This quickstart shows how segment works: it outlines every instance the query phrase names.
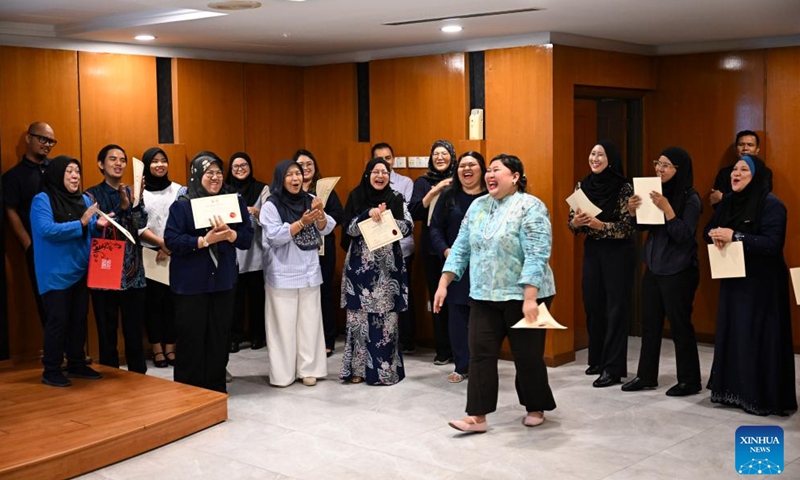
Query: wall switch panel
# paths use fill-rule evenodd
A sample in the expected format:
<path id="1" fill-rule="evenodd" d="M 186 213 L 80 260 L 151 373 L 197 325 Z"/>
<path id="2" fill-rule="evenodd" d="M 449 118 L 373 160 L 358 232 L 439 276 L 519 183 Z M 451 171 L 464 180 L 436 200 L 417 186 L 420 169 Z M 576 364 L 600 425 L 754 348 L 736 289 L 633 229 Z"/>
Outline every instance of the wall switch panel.
<path id="1" fill-rule="evenodd" d="M 406 168 L 407 164 L 406 161 L 406 157 L 394 157 L 394 168 Z"/>

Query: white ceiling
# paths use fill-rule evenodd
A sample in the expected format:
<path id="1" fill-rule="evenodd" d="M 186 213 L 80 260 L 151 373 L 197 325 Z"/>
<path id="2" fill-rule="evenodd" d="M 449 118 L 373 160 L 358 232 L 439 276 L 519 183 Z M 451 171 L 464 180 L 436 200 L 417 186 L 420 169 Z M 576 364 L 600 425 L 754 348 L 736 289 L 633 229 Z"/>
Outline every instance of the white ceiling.
<path id="1" fill-rule="evenodd" d="M 350 61 L 540 43 L 559 43 L 651 54 L 662 54 L 769 46 L 800 45 L 800 0 L 339 0 L 308 0 L 302 3 L 283 0 L 261 0 L 262 6 L 255 10 L 231 12 L 226 16 L 170 23 L 153 24 L 153 18 L 169 9 L 190 9 L 210 11 L 207 0 L 1 0 L 0 5 L 0 44 L 38 46 L 98 51 L 116 51 L 162 55 L 251 60 L 304 65 Z M 542 11 L 387 27 L 384 23 L 522 9 L 539 7 Z M 458 22 L 465 29 L 459 34 L 444 34 L 441 25 Z M 141 33 L 154 34 L 158 39 L 144 46 L 132 38 Z"/>

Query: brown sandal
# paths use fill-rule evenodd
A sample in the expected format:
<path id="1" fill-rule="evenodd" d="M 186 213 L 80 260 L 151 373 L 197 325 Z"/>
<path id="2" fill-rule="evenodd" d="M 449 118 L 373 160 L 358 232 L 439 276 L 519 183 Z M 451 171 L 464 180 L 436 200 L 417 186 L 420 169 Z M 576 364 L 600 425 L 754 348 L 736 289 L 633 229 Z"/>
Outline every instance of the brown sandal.
<path id="1" fill-rule="evenodd" d="M 350 378 L 350 382 L 355 384 L 364 382 L 364 378 L 359 376 L 353 376 Z"/>

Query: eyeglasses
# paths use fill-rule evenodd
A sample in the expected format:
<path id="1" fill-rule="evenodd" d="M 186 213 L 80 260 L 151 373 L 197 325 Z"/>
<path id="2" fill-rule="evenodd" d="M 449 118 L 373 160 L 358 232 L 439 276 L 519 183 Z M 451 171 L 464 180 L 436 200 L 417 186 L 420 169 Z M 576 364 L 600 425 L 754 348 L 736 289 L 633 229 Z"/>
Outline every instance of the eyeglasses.
<path id="1" fill-rule="evenodd" d="M 45 145 L 54 146 L 57 144 L 57 140 L 49 137 L 33 133 L 29 133 L 27 134 L 37 139 L 40 144 Z"/>
<path id="2" fill-rule="evenodd" d="M 250 166 L 246 163 L 242 164 L 236 165 L 232 165 L 231 170 L 235 172 L 239 172 L 248 170 Z"/>
<path id="3" fill-rule="evenodd" d="M 677 169 L 678 167 L 672 164 L 668 163 L 661 162 L 657 160 L 653 161 L 654 168 L 659 168 L 668 169 L 671 167 Z"/>
<path id="4" fill-rule="evenodd" d="M 210 178 L 222 178 L 223 174 L 221 170 L 207 170 L 204 174 L 205 177 Z"/>
<path id="5" fill-rule="evenodd" d="M 432 155 L 432 157 L 442 157 L 442 158 L 451 156 L 449 152 L 434 152 Z"/>
<path id="6" fill-rule="evenodd" d="M 310 169 L 314 166 L 313 162 L 296 162 L 304 169 Z"/>
<path id="7" fill-rule="evenodd" d="M 390 174 L 390 172 L 389 171 L 381 170 L 373 170 L 369 173 L 374 176 L 389 176 Z"/>

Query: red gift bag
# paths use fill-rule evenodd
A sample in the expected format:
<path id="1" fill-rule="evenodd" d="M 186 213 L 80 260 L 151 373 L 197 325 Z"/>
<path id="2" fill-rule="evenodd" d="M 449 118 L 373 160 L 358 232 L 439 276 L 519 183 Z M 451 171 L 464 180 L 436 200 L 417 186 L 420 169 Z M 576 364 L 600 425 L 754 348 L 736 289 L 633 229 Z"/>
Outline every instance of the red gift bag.
<path id="1" fill-rule="evenodd" d="M 89 288 L 115 290 L 121 290 L 123 264 L 126 242 L 120 240 L 100 238 L 96 238 L 92 240 L 90 253 L 87 283 Z"/>

